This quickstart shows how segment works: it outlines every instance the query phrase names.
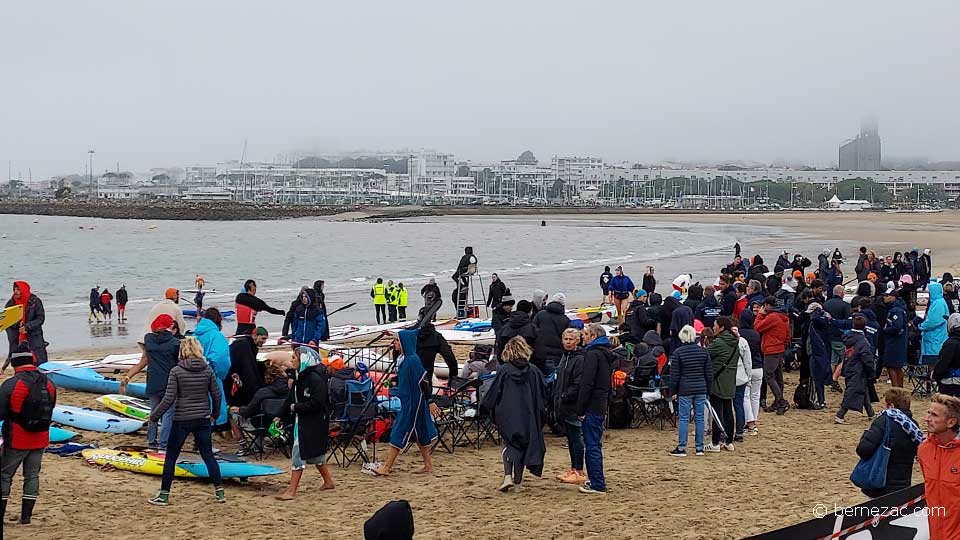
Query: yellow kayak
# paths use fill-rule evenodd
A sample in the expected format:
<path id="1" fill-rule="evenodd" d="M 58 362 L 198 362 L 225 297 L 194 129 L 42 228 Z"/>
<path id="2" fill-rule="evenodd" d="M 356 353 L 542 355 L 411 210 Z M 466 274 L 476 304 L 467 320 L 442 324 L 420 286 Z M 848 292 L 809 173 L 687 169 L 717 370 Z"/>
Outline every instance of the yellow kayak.
<path id="1" fill-rule="evenodd" d="M 126 416 L 139 420 L 144 421 L 148 420 L 150 413 L 150 408 L 149 404 L 146 400 L 124 395 L 111 394 L 97 397 L 95 400 L 108 409 Z"/>
<path id="2" fill-rule="evenodd" d="M 20 305 L 14 305 L 3 310 L 2 315 L 0 318 L 0 330 L 4 330 L 20 323 L 23 317 L 22 306 Z"/>

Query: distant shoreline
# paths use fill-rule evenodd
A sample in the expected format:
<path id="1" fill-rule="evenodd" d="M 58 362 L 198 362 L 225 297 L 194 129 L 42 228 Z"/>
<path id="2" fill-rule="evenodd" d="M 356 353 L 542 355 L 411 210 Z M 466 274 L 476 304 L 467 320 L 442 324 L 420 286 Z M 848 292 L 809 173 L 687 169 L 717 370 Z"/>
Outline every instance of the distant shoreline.
<path id="1" fill-rule="evenodd" d="M 262 205 L 231 203 L 198 203 L 176 202 L 136 203 L 105 201 L 90 202 L 13 200 L 0 200 L 0 214 L 77 217 L 111 219 L 212 221 L 236 221 L 320 218 L 348 221 L 379 221 L 432 216 L 527 216 L 620 214 L 649 216 L 662 215 L 796 214 L 803 215 L 804 211 L 777 211 L 745 210 L 588 207 L 421 206 L 348 206 Z"/>

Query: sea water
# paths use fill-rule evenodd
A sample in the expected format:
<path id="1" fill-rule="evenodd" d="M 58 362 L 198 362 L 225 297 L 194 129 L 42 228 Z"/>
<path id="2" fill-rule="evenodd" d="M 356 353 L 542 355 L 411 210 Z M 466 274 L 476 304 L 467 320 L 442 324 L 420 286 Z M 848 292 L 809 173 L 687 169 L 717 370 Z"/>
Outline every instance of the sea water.
<path id="1" fill-rule="evenodd" d="M 233 310 L 233 300 L 247 278 L 257 280 L 259 297 L 275 308 L 287 309 L 301 287 L 325 279 L 328 310 L 353 302 L 358 305 L 332 316 L 332 325 L 374 322 L 374 312 L 369 292 L 378 277 L 404 283 L 409 292 L 408 316 L 413 317 L 423 302 L 418 291 L 432 277 L 439 283 L 445 301 L 440 315 L 451 314 L 450 295 L 454 283 L 451 277 L 466 246 L 472 246 L 479 262 L 475 296 L 480 303 L 490 282 L 490 274 L 496 271 L 517 299 L 530 299 L 535 289 L 566 294 L 569 306 L 596 305 L 600 300 L 599 275 L 605 266 L 621 265 L 639 288 L 646 265 L 655 266 L 660 292 L 665 293 L 674 276 L 684 271 L 712 283 L 719 269 L 731 259 L 733 243 L 777 232 L 768 227 L 695 223 L 696 216 L 677 217 L 692 221 L 672 223 L 600 216 L 588 219 L 545 218 L 541 216 L 492 218 L 444 217 L 382 222 L 341 222 L 316 219 L 229 222 L 116 220 L 68 217 L 0 215 L 0 226 L 8 236 L 0 240 L 0 284 L 9 292 L 14 280 L 27 280 L 46 307 L 45 335 L 52 351 L 132 346 L 142 335 L 145 314 L 169 286 L 192 290 L 197 273 L 204 277 L 207 289 L 217 290 L 206 295 L 204 306 Z M 91 287 L 108 288 L 113 294 L 124 283 L 128 291 L 127 324 L 118 324 L 115 305 L 113 323 L 87 324 L 88 300 Z M 280 331 L 282 317 L 261 313 L 257 321 L 273 331 Z M 224 333 L 231 335 L 236 321 L 224 321 Z M 184 292 L 182 305 L 187 308 L 194 295 Z"/>

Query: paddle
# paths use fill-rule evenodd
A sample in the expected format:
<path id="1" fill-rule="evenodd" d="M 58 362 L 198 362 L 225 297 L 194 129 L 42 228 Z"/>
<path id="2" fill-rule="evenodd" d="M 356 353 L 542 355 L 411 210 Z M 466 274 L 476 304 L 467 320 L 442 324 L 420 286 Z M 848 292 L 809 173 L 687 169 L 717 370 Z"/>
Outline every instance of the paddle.
<path id="1" fill-rule="evenodd" d="M 343 306 L 335 310 L 328 313 L 327 316 L 328 318 L 332 315 L 341 311 L 351 308 L 357 304 L 358 303 L 354 302 Z"/>

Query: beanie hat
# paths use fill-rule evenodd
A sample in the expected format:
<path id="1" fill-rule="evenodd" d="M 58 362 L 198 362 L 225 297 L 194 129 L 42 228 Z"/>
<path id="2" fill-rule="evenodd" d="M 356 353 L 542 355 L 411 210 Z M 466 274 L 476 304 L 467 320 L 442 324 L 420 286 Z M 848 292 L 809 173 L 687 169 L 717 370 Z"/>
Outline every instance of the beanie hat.
<path id="1" fill-rule="evenodd" d="M 152 332 L 157 332 L 171 328 L 174 324 L 174 320 L 170 315 L 166 314 L 161 314 L 152 321 L 150 328 Z"/>
<path id="2" fill-rule="evenodd" d="M 948 331 L 952 331 L 956 329 L 960 328 L 960 313 L 953 313 L 948 317 L 947 321 L 947 325 Z"/>
<path id="3" fill-rule="evenodd" d="M 175 300 L 179 296 L 179 292 L 178 289 L 174 288 L 167 288 L 165 292 L 165 299 Z"/>
<path id="4" fill-rule="evenodd" d="M 878 275 L 874 272 L 869 272 L 867 276 L 867 279 L 871 281 L 878 279 Z"/>
<path id="5" fill-rule="evenodd" d="M 269 333 L 266 328 L 262 327 L 263 326 L 258 326 L 253 333 L 253 335 L 260 336 L 267 336 L 270 334 Z"/>
<path id="6" fill-rule="evenodd" d="M 532 304 L 529 300 L 522 299 L 516 303 L 517 312 L 518 311 L 526 313 L 530 313 L 532 310 Z"/>
<path id="7" fill-rule="evenodd" d="M 913 284 L 913 279 L 911 275 L 907 274 L 906 274 L 901 277 L 901 284 Z"/>
<path id="8" fill-rule="evenodd" d="M 688 344 L 696 341 L 696 330 L 690 325 L 685 325 L 679 332 L 678 336 L 682 343 Z"/>
<path id="9" fill-rule="evenodd" d="M 561 304 L 565 306 L 566 300 L 565 294 L 561 293 L 556 293 L 552 296 L 551 300 L 552 302 L 556 302 Z"/>
<path id="10" fill-rule="evenodd" d="M 680 291 L 673 291 L 672 296 L 677 299 L 680 299 L 682 295 Z"/>
<path id="11" fill-rule="evenodd" d="M 15 347 L 10 355 L 10 362 L 15 368 L 21 366 L 33 364 L 33 355 L 30 351 L 28 342 L 22 342 Z"/>
<path id="12" fill-rule="evenodd" d="M 638 289 L 635 293 L 635 297 L 637 298 L 641 298 L 647 295 L 647 292 L 643 289 Z"/>
<path id="13" fill-rule="evenodd" d="M 800 279 L 804 276 L 803 275 L 802 271 L 798 270 L 794 270 L 792 274 L 794 278 Z"/>
<path id="14" fill-rule="evenodd" d="M 511 306 L 515 304 L 515 300 L 508 290 L 508 293 L 501 298 L 501 305 L 509 305 Z"/>

